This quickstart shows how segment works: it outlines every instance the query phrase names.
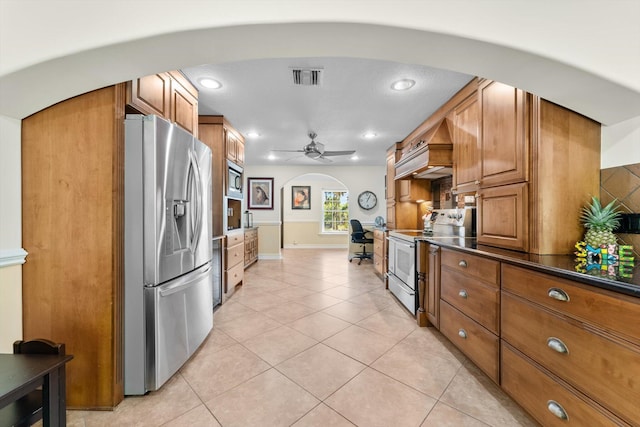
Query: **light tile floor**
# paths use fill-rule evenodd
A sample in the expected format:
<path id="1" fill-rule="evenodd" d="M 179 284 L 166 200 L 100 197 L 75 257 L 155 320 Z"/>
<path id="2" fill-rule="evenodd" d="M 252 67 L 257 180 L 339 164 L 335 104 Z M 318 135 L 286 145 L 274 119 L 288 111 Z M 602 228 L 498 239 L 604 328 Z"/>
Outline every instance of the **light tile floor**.
<path id="1" fill-rule="evenodd" d="M 160 390 L 141 397 L 128 397 L 113 411 L 68 411 L 68 426 L 262 426 L 385 426 L 533 426 L 538 425 L 434 328 L 419 328 L 411 317 L 384 288 L 383 282 L 375 275 L 371 262 L 348 263 L 346 250 L 284 250 L 282 260 L 262 260 L 245 271 L 245 284 L 214 313 L 214 329 L 196 354 Z"/>

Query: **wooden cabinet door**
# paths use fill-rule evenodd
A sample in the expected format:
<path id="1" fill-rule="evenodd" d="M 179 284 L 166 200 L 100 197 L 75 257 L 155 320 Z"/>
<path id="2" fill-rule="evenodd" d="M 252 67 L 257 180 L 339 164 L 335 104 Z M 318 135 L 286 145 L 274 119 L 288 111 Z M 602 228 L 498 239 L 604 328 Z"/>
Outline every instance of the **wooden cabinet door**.
<path id="1" fill-rule="evenodd" d="M 481 126 L 480 139 L 481 187 L 489 187 L 527 181 L 528 156 L 528 143 L 527 132 L 528 124 L 526 118 L 526 99 L 525 92 L 498 82 L 488 82 L 479 87 Z"/>
<path id="2" fill-rule="evenodd" d="M 386 215 L 386 224 L 387 228 L 392 229 L 396 228 L 395 219 L 395 209 L 396 205 L 394 201 L 390 202 L 388 200 L 387 204 Z"/>
<path id="3" fill-rule="evenodd" d="M 437 329 L 439 329 L 439 319 L 440 281 L 440 248 L 432 244 L 429 245 L 427 282 L 428 280 L 427 291 L 427 307 L 426 307 L 428 322 Z"/>
<path id="4" fill-rule="evenodd" d="M 236 153 L 237 140 L 235 137 L 227 128 L 225 131 L 226 147 L 227 159 L 233 162 L 237 162 Z"/>
<path id="5" fill-rule="evenodd" d="M 474 94 L 455 109 L 453 117 L 454 124 L 453 137 L 454 144 L 453 149 L 454 166 L 453 179 L 453 187 L 457 193 L 476 191 L 480 183 L 480 148 L 478 144 L 479 140 L 480 115 L 477 94 Z"/>
<path id="6" fill-rule="evenodd" d="M 478 221 L 477 240 L 479 244 L 484 244 L 521 251 L 528 251 L 529 233 L 528 196 L 527 183 L 518 183 L 504 186 L 481 189 L 479 193 L 478 204 Z"/>
<path id="7" fill-rule="evenodd" d="M 127 92 L 127 103 L 145 115 L 154 114 L 166 118 L 170 118 L 170 105 L 171 77 L 166 73 L 161 73 L 139 78 L 131 82 Z"/>
<path id="8" fill-rule="evenodd" d="M 242 166 L 244 165 L 245 153 L 245 147 L 244 142 L 240 141 L 242 140 L 237 140 L 236 143 L 236 161 L 238 165 Z"/>
<path id="9" fill-rule="evenodd" d="M 431 181 L 422 179 L 415 180 L 413 179 L 403 179 L 397 181 L 399 194 L 398 195 L 399 201 L 404 202 L 414 202 L 430 200 L 431 198 Z"/>
<path id="10" fill-rule="evenodd" d="M 171 83 L 171 105 L 170 120 L 194 135 L 197 139 L 198 135 L 198 100 L 180 81 L 173 79 Z"/>
<path id="11" fill-rule="evenodd" d="M 396 191 L 395 172 L 395 151 L 393 151 L 387 155 L 386 162 L 386 200 L 395 200 Z"/>

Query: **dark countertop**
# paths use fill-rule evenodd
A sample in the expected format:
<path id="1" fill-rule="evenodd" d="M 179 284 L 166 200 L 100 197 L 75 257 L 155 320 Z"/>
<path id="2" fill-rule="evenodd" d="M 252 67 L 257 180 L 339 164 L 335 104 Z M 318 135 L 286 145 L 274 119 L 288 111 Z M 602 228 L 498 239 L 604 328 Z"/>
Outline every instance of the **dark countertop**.
<path id="1" fill-rule="evenodd" d="M 522 266 L 537 271 L 604 289 L 640 298 L 640 261 L 636 259 L 633 267 L 628 267 L 626 272 L 629 277 L 622 277 L 617 267 L 611 276 L 608 271 L 594 270 L 589 273 L 582 273 L 577 271 L 578 264 L 576 255 L 539 255 L 508 250 L 477 244 L 476 238 L 440 237 L 425 236 L 420 232 L 396 230 L 394 231 L 408 235 L 419 241 L 425 241 L 439 246 L 473 254 L 488 257 L 511 264 Z"/>

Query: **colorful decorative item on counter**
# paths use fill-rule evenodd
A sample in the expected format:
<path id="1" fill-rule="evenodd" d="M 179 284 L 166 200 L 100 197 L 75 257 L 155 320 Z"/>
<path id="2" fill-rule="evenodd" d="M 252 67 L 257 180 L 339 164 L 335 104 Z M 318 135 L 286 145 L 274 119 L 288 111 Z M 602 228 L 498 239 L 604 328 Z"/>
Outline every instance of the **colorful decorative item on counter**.
<path id="1" fill-rule="evenodd" d="M 597 247 L 592 246 L 584 241 L 576 242 L 575 248 L 577 249 L 575 253 L 577 257 L 576 271 L 583 273 L 616 279 L 616 277 L 631 278 L 634 266 L 633 247 L 629 245 L 603 244 Z"/>

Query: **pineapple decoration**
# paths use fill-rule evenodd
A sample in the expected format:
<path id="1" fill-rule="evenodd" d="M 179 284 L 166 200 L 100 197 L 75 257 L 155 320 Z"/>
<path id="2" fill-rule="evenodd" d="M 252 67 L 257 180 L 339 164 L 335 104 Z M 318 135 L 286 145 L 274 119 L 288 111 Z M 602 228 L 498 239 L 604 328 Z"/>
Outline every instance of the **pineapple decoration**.
<path id="1" fill-rule="evenodd" d="M 613 231 L 620 223 L 618 208 L 614 206 L 616 199 L 609 203 L 606 207 L 602 207 L 600 200 L 596 197 L 592 197 L 592 203 L 582 209 L 581 221 L 587 230 L 584 237 L 585 243 L 594 248 L 599 248 L 603 245 L 607 246 L 617 244 L 617 238 Z"/>
<path id="2" fill-rule="evenodd" d="M 631 246 L 617 246 L 617 236 L 612 231 L 620 225 L 620 215 L 619 208 L 614 206 L 617 200 L 614 200 L 604 207 L 598 198 L 592 196 L 592 202 L 583 208 L 580 219 L 587 231 L 584 236 L 584 241 L 578 242 L 575 246 L 577 250 L 576 254 L 578 258 L 576 268 L 578 272 L 610 278 L 621 277 L 631 277 L 634 261 Z"/>

